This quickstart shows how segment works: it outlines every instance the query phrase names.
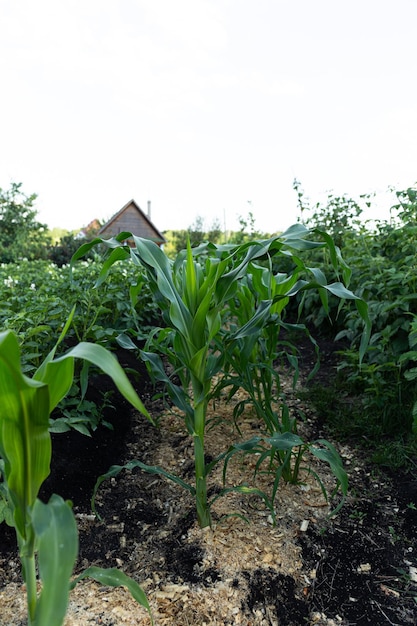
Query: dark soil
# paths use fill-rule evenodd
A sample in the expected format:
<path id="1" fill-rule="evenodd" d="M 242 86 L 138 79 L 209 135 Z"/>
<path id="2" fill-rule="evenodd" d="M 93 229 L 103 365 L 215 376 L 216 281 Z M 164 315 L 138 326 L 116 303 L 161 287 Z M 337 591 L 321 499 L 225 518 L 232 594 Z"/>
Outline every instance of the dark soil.
<path id="1" fill-rule="evenodd" d="M 320 623 L 320 615 L 336 624 L 353 625 L 412 625 L 417 623 L 416 584 L 410 578 L 410 567 L 417 567 L 417 483 L 414 476 L 398 474 L 391 476 L 370 465 L 358 449 L 349 457 L 350 498 L 337 517 L 318 526 L 312 524 L 298 537 L 305 571 L 313 582 L 305 586 L 296 578 L 267 567 L 244 572 L 232 583 L 238 586 L 244 581 L 247 590 L 240 610 L 243 616 L 240 624 L 278 624 L 284 626 Z M 80 547 L 77 571 L 91 564 L 122 567 L 129 574 L 140 579 L 152 575 L 180 584 L 184 582 L 209 588 L 222 576 L 217 569 L 204 565 L 204 551 L 197 541 L 190 544 L 185 535 L 195 521 L 194 506 L 186 494 L 179 500 L 177 487 L 168 481 L 138 470 L 124 471 L 102 485 L 97 498 L 97 509 L 105 522 L 91 517 L 90 499 L 96 479 L 112 465 L 136 458 L 152 464 L 155 450 L 161 445 L 161 434 L 144 417 L 133 414 L 129 406 L 115 392 L 112 402 L 116 409 L 107 411 L 105 418 L 114 424 L 114 431 L 100 426 L 90 439 L 73 431 L 53 436 L 52 471 L 42 490 L 41 497 L 46 501 L 53 492 L 72 500 L 79 527 Z M 3 524 L 0 535 L 0 586 L 21 580 L 16 553 L 14 531 Z M 156 416 L 163 408 L 161 401 L 152 399 L 154 391 L 144 368 L 126 350 L 118 353 L 122 365 L 135 368 L 140 375 L 131 379 L 151 413 Z M 325 343 L 320 380 L 334 373 L 334 346 Z M 90 397 L 96 398 L 101 389 L 109 390 L 109 380 L 96 375 L 91 384 Z M 313 431 L 322 435 L 325 428 L 307 407 L 308 420 Z M 187 444 L 185 438 L 175 435 L 171 443 L 179 455 Z M 312 358 L 311 347 L 305 346 L 305 362 Z M 256 621 L 256 615 L 262 615 L 264 621 Z"/>

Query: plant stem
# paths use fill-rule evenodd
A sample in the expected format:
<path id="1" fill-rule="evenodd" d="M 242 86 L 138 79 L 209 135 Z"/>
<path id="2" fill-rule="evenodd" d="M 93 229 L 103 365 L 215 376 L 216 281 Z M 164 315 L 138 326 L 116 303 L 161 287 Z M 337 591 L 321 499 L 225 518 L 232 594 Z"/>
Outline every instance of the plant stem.
<path id="1" fill-rule="evenodd" d="M 35 558 L 33 552 L 31 556 L 22 557 L 22 562 L 25 574 L 26 592 L 28 612 L 28 626 L 30 626 L 34 623 L 37 599 L 36 571 Z"/>
<path id="2" fill-rule="evenodd" d="M 205 399 L 194 406 L 194 442 L 195 464 L 196 496 L 197 519 L 200 527 L 204 528 L 211 525 L 211 516 L 207 498 L 207 488 L 204 446 L 205 425 L 207 402 Z"/>

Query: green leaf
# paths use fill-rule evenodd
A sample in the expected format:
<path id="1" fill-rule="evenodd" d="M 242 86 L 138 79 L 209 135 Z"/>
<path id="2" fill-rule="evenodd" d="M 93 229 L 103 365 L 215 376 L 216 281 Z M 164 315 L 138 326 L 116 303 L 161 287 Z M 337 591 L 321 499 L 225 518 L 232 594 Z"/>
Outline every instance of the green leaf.
<path id="1" fill-rule="evenodd" d="M 133 237 L 136 245 L 135 253 L 148 271 L 148 275 L 150 279 L 155 281 L 160 292 L 170 304 L 170 317 L 173 325 L 182 333 L 184 337 L 187 337 L 192 324 L 191 314 L 185 305 L 173 281 L 171 264 L 168 258 L 162 250 L 152 241 L 138 237 Z"/>
<path id="2" fill-rule="evenodd" d="M 330 514 L 331 516 L 336 514 L 342 507 L 346 498 L 348 490 L 348 477 L 346 471 L 344 470 L 342 460 L 335 447 L 328 440 L 321 439 L 316 442 L 325 447 L 320 448 L 313 446 L 309 447 L 311 453 L 319 459 L 328 463 L 341 489 L 343 497 L 339 504 Z M 336 493 L 338 485 L 335 490 Z"/>
<path id="3" fill-rule="evenodd" d="M 303 440 L 297 435 L 293 433 L 289 432 L 285 432 L 281 434 L 276 434 L 272 437 L 265 439 L 266 442 L 270 444 L 273 449 L 277 450 L 290 450 L 295 447 L 300 446 L 304 444 Z"/>
<path id="4" fill-rule="evenodd" d="M 72 386 L 74 374 L 74 358 L 62 358 L 47 362 L 34 375 L 33 379 L 38 380 L 47 385 L 49 390 L 49 411 L 50 413 L 67 394 Z"/>
<path id="5" fill-rule="evenodd" d="M 345 299 L 350 299 L 359 300 L 361 299 L 351 291 L 344 286 L 343 283 L 337 282 L 327 285 L 323 285 L 324 288 L 333 294 L 340 298 Z"/>
<path id="6" fill-rule="evenodd" d="M 73 581 L 71 588 L 73 588 L 79 581 L 88 577 L 92 578 L 103 585 L 114 587 L 124 586 L 129 590 L 133 598 L 142 606 L 146 609 L 151 619 L 152 624 L 154 624 L 149 604 L 145 594 L 136 581 L 129 577 L 123 572 L 115 568 L 104 569 L 92 565 Z"/>
<path id="7" fill-rule="evenodd" d="M 127 259 L 129 256 L 129 250 L 125 246 L 121 246 L 112 250 L 112 251 L 108 258 L 104 262 L 98 278 L 95 284 L 95 287 L 99 287 L 103 283 L 107 276 L 113 264 L 118 261 Z"/>
<path id="8" fill-rule="evenodd" d="M 270 315 L 271 301 L 264 300 L 260 302 L 260 303 L 252 318 L 246 323 L 237 330 L 237 332 L 232 335 L 232 339 L 237 339 L 246 337 L 250 336 L 254 334 L 258 334 L 263 327 Z"/>
<path id="9" fill-rule="evenodd" d="M 137 460 L 133 460 L 122 466 L 118 465 L 111 466 L 107 472 L 99 477 L 96 482 L 91 500 L 92 509 L 99 519 L 101 519 L 96 510 L 95 505 L 95 498 L 98 490 L 102 482 L 108 478 L 117 476 L 124 469 L 130 470 L 138 467 L 139 468 L 151 474 L 162 475 L 185 489 L 195 496 L 195 488 L 178 477 L 157 466 L 149 466 Z"/>
<path id="10" fill-rule="evenodd" d="M 124 333 L 120 333 L 116 338 L 117 343 L 123 348 L 125 349 L 132 350 L 136 350 L 138 349 L 136 345 L 128 335 Z"/>
<path id="11" fill-rule="evenodd" d="M 142 359 L 148 364 L 151 375 L 158 381 L 165 383 L 169 395 L 176 406 L 188 416 L 188 418 L 192 420 L 194 412 L 191 406 L 187 399 L 186 391 L 181 387 L 173 383 L 167 375 L 164 368 L 162 360 L 159 355 L 154 352 L 147 352 L 142 350 L 140 353 Z"/>
<path id="12" fill-rule="evenodd" d="M 76 305 L 74 305 L 66 322 L 64 326 L 56 343 L 34 375 L 34 379 L 41 380 L 43 379 L 44 372 L 48 364 L 48 363 L 52 361 L 55 355 L 57 348 L 64 339 L 71 325 L 76 309 Z"/>
<path id="13" fill-rule="evenodd" d="M 35 625 L 61 626 L 67 610 L 70 580 L 78 552 L 78 535 L 76 523 L 71 507 L 59 495 L 53 495 L 47 505 L 37 499 L 33 508 L 32 521 L 37 541 L 38 555 L 39 576 L 42 582 L 42 590 L 36 606 Z"/>
<path id="14" fill-rule="evenodd" d="M 4 460 L 4 470 L 11 498 L 15 507 L 14 515 L 16 527 L 22 538 L 26 537 L 28 511 L 35 501 L 41 485 L 50 472 L 51 444 L 48 428 L 49 424 L 49 396 L 47 386 L 41 382 L 32 380 L 22 374 L 20 363 L 20 352 L 17 339 L 11 331 L 0 332 L 0 454 Z"/>
<path id="15" fill-rule="evenodd" d="M 56 363 L 69 358 L 80 358 L 89 361 L 101 369 L 106 374 L 110 376 L 120 392 L 135 408 L 149 419 L 153 423 L 152 419 L 130 382 L 119 363 L 113 354 L 100 345 L 85 342 L 81 342 L 70 350 L 67 354 L 55 360 Z"/>

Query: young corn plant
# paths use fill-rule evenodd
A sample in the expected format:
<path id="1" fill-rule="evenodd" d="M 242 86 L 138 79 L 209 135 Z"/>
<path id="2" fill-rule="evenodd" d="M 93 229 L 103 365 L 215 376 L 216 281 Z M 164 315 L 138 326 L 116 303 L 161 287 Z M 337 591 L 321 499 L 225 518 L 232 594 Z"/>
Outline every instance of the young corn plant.
<path id="1" fill-rule="evenodd" d="M 194 440 L 195 485 L 189 485 L 173 475 L 168 476 L 189 490 L 195 499 L 198 522 L 201 527 L 211 526 L 211 515 L 207 492 L 207 477 L 216 462 L 206 463 L 205 454 L 205 436 L 208 404 L 211 393 L 212 379 L 221 368 L 223 356 L 212 351 L 213 340 L 220 330 L 223 310 L 226 303 L 236 292 L 239 279 L 243 276 L 251 259 L 264 254 L 271 243 L 259 242 L 239 247 L 218 249 L 210 244 L 201 246 L 196 253 L 188 243 L 187 249 L 172 262 L 159 247 L 149 240 L 133 237 L 136 247 L 131 250 L 116 247 L 122 237 L 126 238 L 126 232 L 107 242 L 99 239 L 83 246 L 73 258 L 73 262 L 94 245 L 104 243 L 115 248 L 104 265 L 101 280 L 105 277 L 112 263 L 129 255 L 133 262 L 144 267 L 154 296 L 161 310 L 166 326 L 151 333 L 146 348 L 141 353 L 153 375 L 167 384 L 169 392 L 174 402 L 183 412 L 187 431 Z M 168 358 L 182 385 L 173 384 L 165 372 L 161 354 Z"/>
<path id="2" fill-rule="evenodd" d="M 11 330 L 0 332 L 0 517 L 15 529 L 24 580 L 26 585 L 28 626 L 62 626 L 66 613 L 70 588 L 87 576 L 108 585 L 127 587 L 135 599 L 150 612 L 146 597 L 137 583 L 116 569 L 89 568 L 71 583 L 71 578 L 78 552 L 78 533 L 71 505 L 54 493 L 47 504 L 39 500 L 38 495 L 41 485 L 50 473 L 51 451 L 51 438 L 49 430 L 50 413 L 71 388 L 74 374 L 74 359 L 78 358 L 95 364 L 111 377 L 122 394 L 141 412 L 151 419 L 118 362 L 111 353 L 100 346 L 87 343 L 79 343 L 62 356 L 55 358 L 56 349 L 63 339 L 70 325 L 69 319 L 57 343 L 31 378 L 22 373 L 20 349 L 16 335 Z M 37 591 L 37 583 L 41 582 L 41 592 Z"/>
<path id="3" fill-rule="evenodd" d="M 298 367 L 297 348 L 291 341 L 283 337 L 283 331 L 290 333 L 304 332 L 309 336 L 316 350 L 318 368 L 318 347 L 303 324 L 292 324 L 284 322 L 282 313 L 289 299 L 288 292 L 298 293 L 293 288 L 297 280 L 298 271 L 293 271 L 291 275 L 273 273 L 270 268 L 251 264 L 246 275 L 242 280 L 237 293 L 229 302 L 227 322 L 221 330 L 217 338 L 218 346 L 224 353 L 223 375 L 216 388 L 217 395 L 224 389 L 228 389 L 228 399 L 232 398 L 239 389 L 245 389 L 248 397 L 235 405 L 234 414 L 236 424 L 246 405 L 251 403 L 257 415 L 264 423 L 269 434 L 293 429 L 284 415 L 280 416 L 277 410 L 277 403 L 282 404 L 280 374 L 277 367 L 278 361 L 282 361 L 292 369 L 294 387 L 297 381 L 299 373 Z M 248 324 L 254 311 L 264 308 L 263 324 L 256 327 Z"/>
<path id="4" fill-rule="evenodd" d="M 227 359 L 225 347 L 221 342 L 224 336 L 221 331 L 227 309 L 235 298 L 239 298 L 241 284 L 255 260 L 268 262 L 277 254 L 289 255 L 293 249 L 299 251 L 325 245 L 321 242 L 313 242 L 306 239 L 310 231 L 297 224 L 279 237 L 263 241 L 248 242 L 239 246 L 203 244 L 193 250 L 189 244 L 172 263 L 159 247 L 149 240 L 133 237 L 135 248 L 131 249 L 122 246 L 122 240 L 132 237 L 131 233 L 122 233 L 109 241 L 97 239 L 81 247 L 72 259 L 72 263 L 79 259 L 95 245 L 104 244 L 112 250 L 105 262 L 98 284 L 105 279 L 113 262 L 128 258 L 145 269 L 151 289 L 162 313 L 166 327 L 153 330 L 141 355 L 154 377 L 166 383 L 171 399 L 183 412 L 186 429 L 194 441 L 195 485 L 191 485 L 159 468 L 149 467 L 140 462 L 131 462 L 143 469 L 167 476 L 189 490 L 195 498 L 198 522 L 202 528 L 211 525 L 210 502 L 207 491 L 207 477 L 217 462 L 225 458 L 225 452 L 209 463 L 205 457 L 205 439 L 208 403 L 212 396 L 214 376 L 221 371 Z M 294 293 L 304 288 L 307 282 L 299 279 L 298 272 L 287 280 L 286 290 L 277 294 L 268 293 L 267 298 L 248 308 L 247 319 L 234 333 L 233 340 L 244 339 L 250 346 L 242 358 L 249 358 L 264 325 L 269 322 L 273 311 Z M 346 298 L 350 292 L 340 283 L 332 286 L 326 285 L 323 276 L 311 270 L 320 287 L 341 291 Z M 181 384 L 175 384 L 171 376 L 166 373 L 161 355 L 171 364 L 173 373 Z M 116 466 L 98 480 L 113 476 L 123 468 Z M 330 246 L 336 264 L 338 258 L 338 250 Z M 321 297 L 326 300 L 326 292 Z M 126 346 L 126 336 L 122 339 Z"/>
<path id="5" fill-rule="evenodd" d="M 245 389 L 248 398 L 235 404 L 234 414 L 235 422 L 239 429 L 238 419 L 247 405 L 252 406 L 262 425 L 263 436 L 254 438 L 240 446 L 232 446 L 227 455 L 225 465 L 230 457 L 237 453 L 258 455 L 255 473 L 265 470 L 275 476 L 274 486 L 269 501 L 272 508 L 280 478 L 291 483 L 298 483 L 301 469 L 306 469 L 315 475 L 327 500 L 327 494 L 319 477 L 304 461 L 311 455 L 329 463 L 344 497 L 347 490 L 347 478 L 336 450 L 328 441 L 322 439 L 313 443 L 303 441 L 297 431 L 297 419 L 290 414 L 281 390 L 280 372 L 277 366 L 278 361 L 289 364 L 293 371 L 293 387 L 298 379 L 298 362 L 296 346 L 286 338 L 282 338 L 283 331 L 307 333 L 315 348 L 318 361 L 309 376 L 314 374 L 319 365 L 318 346 L 302 323 L 289 324 L 284 321 L 285 310 L 290 299 L 307 290 L 318 292 L 325 310 L 329 314 L 327 293 L 332 293 L 343 299 L 356 300 L 363 320 L 369 329 L 369 321 L 364 303 L 341 283 L 329 285 L 321 269 L 306 267 L 297 250 L 285 249 L 286 261 L 290 258 L 294 269 L 290 273 L 272 272 L 272 264 L 261 266 L 252 261 L 234 298 L 230 300 L 228 322 L 222 329 L 216 340 L 224 352 L 224 375 L 217 384 L 216 394 L 226 387 L 229 400 L 240 389 Z M 255 328 L 249 323 L 254 311 L 259 309 L 269 303 L 262 325 Z M 332 254 L 335 271 L 345 266 L 331 240 L 327 239 L 325 244 Z M 279 265 L 279 255 L 284 251 L 278 251 L 273 260 L 275 265 Z"/>

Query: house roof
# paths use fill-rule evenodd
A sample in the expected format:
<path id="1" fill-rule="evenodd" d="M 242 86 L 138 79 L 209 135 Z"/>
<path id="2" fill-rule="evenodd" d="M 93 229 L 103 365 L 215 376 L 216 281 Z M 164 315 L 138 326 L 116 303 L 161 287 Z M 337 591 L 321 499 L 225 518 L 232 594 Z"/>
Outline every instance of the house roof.
<path id="1" fill-rule="evenodd" d="M 98 234 L 101 235 L 115 236 L 121 232 L 125 231 L 130 232 L 134 235 L 153 240 L 159 244 L 165 243 L 165 239 L 161 232 L 157 229 L 148 216 L 144 213 L 133 199 L 128 202 L 101 227 Z"/>

